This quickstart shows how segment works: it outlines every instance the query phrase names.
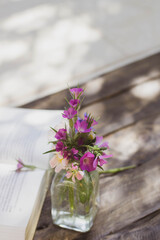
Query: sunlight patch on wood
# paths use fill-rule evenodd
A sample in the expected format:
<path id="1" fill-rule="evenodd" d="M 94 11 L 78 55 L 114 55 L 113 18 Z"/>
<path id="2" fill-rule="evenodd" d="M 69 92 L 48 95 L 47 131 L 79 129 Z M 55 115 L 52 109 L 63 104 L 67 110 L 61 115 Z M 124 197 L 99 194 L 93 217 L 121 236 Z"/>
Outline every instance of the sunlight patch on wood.
<path id="1" fill-rule="evenodd" d="M 101 88 L 102 90 L 102 86 L 104 83 L 104 79 L 102 78 L 98 78 L 96 82 L 95 80 L 93 85 L 91 80 L 86 86 L 86 90 L 85 91 L 87 96 L 93 95 L 99 92 L 100 92 Z M 88 84 L 88 89 L 87 87 Z"/>
<path id="2" fill-rule="evenodd" d="M 128 159 L 133 155 L 142 147 L 142 143 L 140 139 L 139 137 L 138 139 L 138 134 L 132 129 L 129 130 L 131 131 L 124 131 L 120 138 L 118 137 L 112 138 L 111 136 L 110 141 L 110 145 L 111 149 L 116 149 L 115 151 L 116 158 L 117 156 L 119 161 L 124 161 Z M 114 156 L 114 151 L 113 153 L 113 158 Z M 116 146 L 116 148 L 114 147 Z M 112 150 L 111 151 L 112 153 Z"/>
<path id="3" fill-rule="evenodd" d="M 131 90 L 131 93 L 136 97 L 143 99 L 151 100 L 156 98 L 160 93 L 160 79 L 158 79 L 156 80 L 144 83 L 138 86 L 137 86 Z"/>

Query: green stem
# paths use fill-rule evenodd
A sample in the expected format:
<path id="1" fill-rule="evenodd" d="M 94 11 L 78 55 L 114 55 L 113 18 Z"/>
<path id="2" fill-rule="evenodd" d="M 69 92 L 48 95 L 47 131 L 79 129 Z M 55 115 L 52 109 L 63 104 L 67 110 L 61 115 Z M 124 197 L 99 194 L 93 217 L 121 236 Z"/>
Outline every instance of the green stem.
<path id="1" fill-rule="evenodd" d="M 73 119 L 69 119 L 69 123 L 71 131 L 71 135 L 73 139 L 75 133 L 74 126 L 74 120 Z"/>
<path id="2" fill-rule="evenodd" d="M 23 166 L 32 170 L 35 170 L 36 168 L 36 166 L 30 165 L 23 164 L 25 165 Z"/>
<path id="3" fill-rule="evenodd" d="M 137 167 L 135 166 L 137 165 L 133 165 L 125 167 L 111 169 L 102 171 L 99 171 L 99 174 L 112 173 L 113 174 L 123 171 Z"/>
<path id="4" fill-rule="evenodd" d="M 73 129 L 73 120 L 71 119 L 69 119 L 69 124 L 71 129 Z"/>
<path id="5" fill-rule="evenodd" d="M 73 215 L 74 209 L 74 190 L 73 186 L 69 186 L 68 188 L 69 192 L 69 196 L 70 210 L 72 215 Z"/>

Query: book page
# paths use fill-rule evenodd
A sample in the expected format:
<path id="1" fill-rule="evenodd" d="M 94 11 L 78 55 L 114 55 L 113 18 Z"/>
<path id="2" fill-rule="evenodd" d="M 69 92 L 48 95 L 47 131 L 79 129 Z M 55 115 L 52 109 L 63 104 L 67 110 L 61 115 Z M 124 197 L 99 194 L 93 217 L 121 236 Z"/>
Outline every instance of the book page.
<path id="1" fill-rule="evenodd" d="M 0 162 L 3 163 L 17 164 L 16 159 L 22 159 L 23 162 L 30 165 L 34 165 L 38 167 L 47 169 L 49 160 L 51 156 L 50 154 L 42 154 L 52 148 L 51 144 L 48 144 L 49 138 L 49 134 L 51 133 L 50 126 L 54 127 L 59 124 L 62 120 L 61 111 L 47 110 L 33 110 L 29 109 L 7 108 L 0 108 Z"/>
<path id="2" fill-rule="evenodd" d="M 0 178 L 0 226 L 6 226 L 17 227 L 25 229 L 27 225 L 33 209 L 43 178 L 46 172 L 43 170 L 26 171 L 18 172 L 13 171 L 13 166 L 5 164 L 0 164 L 0 173 L 1 171 Z"/>

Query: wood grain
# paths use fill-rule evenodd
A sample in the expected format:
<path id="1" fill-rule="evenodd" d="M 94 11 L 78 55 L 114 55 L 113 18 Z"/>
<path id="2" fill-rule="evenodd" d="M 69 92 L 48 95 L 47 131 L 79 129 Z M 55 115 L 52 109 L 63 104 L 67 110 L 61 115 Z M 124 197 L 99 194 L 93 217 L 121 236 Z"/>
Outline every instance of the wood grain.
<path id="1" fill-rule="evenodd" d="M 105 168 L 105 169 L 124 166 L 133 165 L 140 165 L 144 163 L 145 162 L 152 160 L 153 156 L 155 156 L 159 153 L 160 149 L 160 114 L 156 114 L 158 115 L 151 116 L 147 118 L 137 122 L 137 123 L 131 126 L 127 127 L 112 134 L 103 139 L 109 142 L 110 150 L 110 151 L 113 155 L 112 159 L 108 159 L 108 163 Z"/>
<path id="2" fill-rule="evenodd" d="M 111 177 L 106 177 L 101 180 L 101 208 L 98 215 L 93 228 L 91 232 L 87 234 L 88 239 L 101 239 L 105 236 L 113 233 L 119 231 L 126 226 L 146 216 L 159 209 L 160 205 L 159 199 L 160 189 L 160 181 L 159 176 L 160 172 L 159 159 L 159 155 L 151 161 L 145 163 L 136 169 Z M 100 226 L 99 228 L 96 226 Z"/>
<path id="3" fill-rule="evenodd" d="M 145 119 L 133 126 L 129 127 L 111 135 L 109 141 L 113 144 L 120 141 L 121 136 L 124 136 L 122 146 L 128 144 L 131 146 L 137 138 L 139 149 L 136 149 L 133 145 L 132 154 L 127 164 L 138 164 L 137 168 L 112 176 L 102 175 L 100 182 L 101 196 L 101 207 L 92 230 L 88 233 L 82 234 L 67 230 L 62 229 L 52 224 L 50 213 L 50 195 L 48 194 L 40 219 L 35 237 L 35 240 L 50 239 L 54 240 L 57 239 L 72 239 L 76 240 L 85 238 L 86 239 L 93 239 L 97 240 L 104 239 L 108 235 L 116 233 L 127 226 L 159 209 L 160 205 L 159 199 L 160 191 L 160 180 L 159 176 L 160 172 L 159 158 L 160 152 L 160 141 L 156 141 L 160 138 L 160 114 L 154 119 Z M 119 156 L 120 147 L 117 152 L 115 151 L 114 155 L 117 154 L 116 158 L 114 157 L 114 162 L 109 166 L 111 167 L 115 166 L 117 161 L 119 166 L 126 165 L 124 159 L 128 159 L 127 153 L 121 149 L 121 157 L 117 157 Z M 135 137 L 132 137 L 131 141 L 128 143 L 127 135 L 131 137 L 130 133 L 135 133 Z M 142 146 L 144 146 L 143 151 L 141 151 Z M 119 235 L 115 235 L 114 237 L 119 237 Z M 158 146 L 154 146 L 157 142 Z"/>
<path id="4" fill-rule="evenodd" d="M 107 135 L 119 129 L 127 126 L 133 124 L 141 119 L 154 114 L 158 113 L 160 108 L 160 79 L 149 81 L 133 88 L 126 92 L 114 97 L 96 103 L 82 109 L 82 114 L 86 112 L 91 113 L 97 118 L 100 116 L 99 123 L 95 128 L 99 134 L 103 135 Z M 150 88 L 152 92 L 152 96 L 148 91 L 147 88 Z M 157 85 L 159 88 L 156 88 Z"/>
<path id="5" fill-rule="evenodd" d="M 92 113 L 96 116 L 101 116 L 97 130 L 98 134 L 105 136 L 105 140 L 109 141 L 111 150 L 114 156 L 111 160 L 108 160 L 107 168 L 119 167 L 134 164 L 138 167 L 134 169 L 130 170 L 113 175 L 101 175 L 100 183 L 101 193 L 101 206 L 93 227 L 90 232 L 84 234 L 68 230 L 63 229 L 52 224 L 50 209 L 50 193 L 48 192 L 42 211 L 34 238 L 34 240 L 79 240 L 83 239 L 88 240 L 143 240 L 156 240 L 160 239 L 160 203 L 159 199 L 160 193 L 160 104 L 160 54 L 155 55 L 112 72 L 91 81 L 83 85 L 86 89 L 86 100 L 81 112 L 81 114 L 87 111 Z M 25 105 L 24 107 L 34 108 L 61 109 L 64 107 L 64 97 L 69 97 L 68 89 L 55 94 L 51 95 Z"/>
<path id="6" fill-rule="evenodd" d="M 154 239 L 155 240 L 159 240 L 160 238 L 160 210 L 159 210 L 157 211 L 156 211 L 146 217 L 145 217 L 126 227 L 119 232 L 114 234 L 109 235 L 103 238 L 105 240 L 146 240 L 150 240 Z"/>

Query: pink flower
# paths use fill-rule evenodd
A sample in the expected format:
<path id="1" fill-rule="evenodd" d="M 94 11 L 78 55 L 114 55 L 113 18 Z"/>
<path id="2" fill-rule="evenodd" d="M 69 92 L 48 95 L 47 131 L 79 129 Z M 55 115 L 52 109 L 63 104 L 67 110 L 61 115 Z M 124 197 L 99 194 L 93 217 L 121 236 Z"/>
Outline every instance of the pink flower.
<path id="1" fill-rule="evenodd" d="M 16 171 L 19 172 L 24 166 L 24 164 L 20 158 L 17 160 L 17 167 Z"/>
<path id="2" fill-rule="evenodd" d="M 83 89 L 81 88 L 74 88 L 70 89 L 71 94 L 77 99 L 79 97 L 83 94 Z"/>
<path id="3" fill-rule="evenodd" d="M 22 168 L 26 168 L 27 170 L 27 168 L 31 170 L 37 169 L 36 168 L 36 166 L 32 165 L 27 165 L 23 163 L 21 159 L 19 159 L 17 160 L 18 164 L 17 162 L 17 167 L 16 172 L 20 172 Z"/>
<path id="4" fill-rule="evenodd" d="M 72 181 L 75 182 L 75 177 L 79 180 L 81 180 L 83 178 L 84 174 L 84 172 L 79 170 L 77 165 L 73 166 L 75 165 L 72 163 L 72 167 L 68 168 L 68 170 L 66 176 L 68 179 L 72 177 Z"/>
<path id="5" fill-rule="evenodd" d="M 91 128 L 88 128 L 88 123 L 84 120 L 77 120 L 74 126 L 77 131 L 81 133 L 86 133 L 91 131 Z"/>
<path id="6" fill-rule="evenodd" d="M 80 102 L 80 100 L 78 99 L 71 99 L 69 103 L 71 106 L 71 107 L 76 108 L 77 106 Z"/>
<path id="7" fill-rule="evenodd" d="M 50 161 L 50 164 L 51 168 L 55 168 L 55 172 L 60 172 L 61 170 L 66 168 L 68 163 L 68 161 L 65 157 L 64 159 L 63 156 L 59 153 L 58 153 L 55 155 L 54 156 Z"/>
<path id="8" fill-rule="evenodd" d="M 77 113 L 77 111 L 73 108 L 72 107 L 67 110 L 64 110 L 64 113 L 61 115 L 65 118 L 72 119 Z"/>
<path id="9" fill-rule="evenodd" d="M 91 152 L 87 152 L 81 157 L 80 162 L 80 166 L 81 170 L 87 170 L 88 172 L 93 171 L 97 168 L 93 166 L 93 161 L 94 163 L 95 158 L 94 154 L 90 153 Z"/>
<path id="10" fill-rule="evenodd" d="M 66 129 L 62 128 L 63 129 L 59 129 L 56 134 L 55 137 L 57 139 L 61 139 L 65 140 L 66 138 Z"/>
<path id="11" fill-rule="evenodd" d="M 104 159 L 112 157 L 112 155 L 106 155 L 104 152 L 103 154 L 94 160 L 93 166 L 96 167 L 97 167 L 98 163 L 101 167 L 102 166 L 108 162 Z M 108 142 L 106 142 L 102 143 L 103 139 L 103 137 L 101 136 L 97 136 L 96 139 L 95 145 L 96 145 L 100 148 L 107 148 L 105 149 L 109 148 Z"/>
<path id="12" fill-rule="evenodd" d="M 103 139 L 103 137 L 101 136 L 97 136 L 96 139 L 95 145 L 99 146 L 101 148 L 102 147 L 109 148 L 108 142 L 106 142 L 102 143 Z"/>

